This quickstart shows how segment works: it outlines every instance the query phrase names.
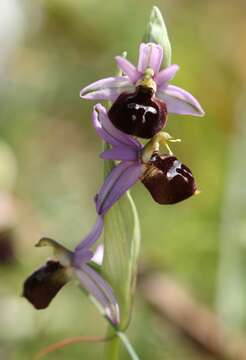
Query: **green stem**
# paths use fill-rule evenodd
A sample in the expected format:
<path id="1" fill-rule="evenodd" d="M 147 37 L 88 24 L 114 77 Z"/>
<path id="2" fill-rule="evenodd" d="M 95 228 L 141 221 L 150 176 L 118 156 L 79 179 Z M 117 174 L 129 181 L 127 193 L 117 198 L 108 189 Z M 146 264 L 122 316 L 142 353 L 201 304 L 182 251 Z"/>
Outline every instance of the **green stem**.
<path id="1" fill-rule="evenodd" d="M 103 358 L 105 360 L 118 360 L 119 358 L 119 353 L 120 341 L 118 340 L 122 340 L 121 341 L 128 353 L 131 359 L 132 360 L 140 360 L 140 359 L 134 349 L 126 335 L 126 334 L 120 331 L 116 331 L 116 333 L 115 334 L 115 329 L 112 329 L 112 327 L 108 327 L 107 337 L 111 337 L 114 334 L 118 335 L 105 344 Z"/>
<path id="2" fill-rule="evenodd" d="M 119 358 L 119 348 L 120 344 L 119 337 L 115 336 L 112 340 L 107 343 L 105 343 L 103 355 L 103 360 L 118 360 Z M 107 336 L 113 336 L 111 335 L 115 332 L 114 331 L 110 325 L 107 332 Z"/>
<path id="3" fill-rule="evenodd" d="M 124 345 L 126 349 L 132 360 L 140 360 L 140 359 L 136 353 L 130 342 L 125 333 L 119 331 L 118 333 L 117 331 L 118 338 L 120 338 L 120 339 Z"/>

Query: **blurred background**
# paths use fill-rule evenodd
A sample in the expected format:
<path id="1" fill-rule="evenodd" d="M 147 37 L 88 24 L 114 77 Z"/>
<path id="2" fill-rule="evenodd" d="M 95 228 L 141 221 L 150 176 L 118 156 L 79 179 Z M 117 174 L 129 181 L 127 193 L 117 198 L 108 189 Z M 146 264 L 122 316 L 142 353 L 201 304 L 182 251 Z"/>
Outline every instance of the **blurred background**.
<path id="1" fill-rule="evenodd" d="M 79 90 L 91 82 L 113 74 L 115 70 L 114 56 L 127 50 L 129 59 L 136 63 L 139 44 L 144 33 L 152 6 L 157 5 L 162 12 L 168 27 L 173 50 L 173 63 L 178 63 L 181 68 L 173 83 L 190 91 L 201 103 L 206 112 L 205 119 L 170 115 L 166 130 L 175 137 L 182 139 L 182 143 L 173 145 L 172 150 L 195 174 L 201 194 L 175 206 L 158 206 L 140 183 L 132 191 L 139 212 L 142 232 L 140 266 L 154 268 L 167 276 L 202 307 L 220 316 L 224 325 L 243 336 L 246 325 L 246 219 L 245 157 L 246 119 L 244 84 L 246 77 L 246 1 L 206 0 L 158 0 L 154 4 L 149 0 L 136 1 L 124 0 L 50 0 L 36 1 L 0 0 L 0 360 L 28 360 L 41 348 L 66 337 L 78 335 L 100 335 L 105 333 L 105 324 L 93 307 L 73 284 L 68 284 L 47 310 L 38 312 L 21 296 L 23 280 L 48 257 L 49 251 L 33 248 L 41 236 L 48 235 L 72 248 L 90 229 L 96 218 L 92 199 L 101 182 L 99 152 L 102 146 L 91 125 L 90 116 L 92 103 L 79 99 Z M 220 354 L 211 354 L 199 345 L 168 314 L 158 315 L 139 289 L 135 301 L 133 319 L 129 331 L 129 335 L 141 359 L 173 360 L 220 359 Z M 49 355 L 48 359 L 98 359 L 104 345 L 77 344 Z M 129 359 L 123 350 L 121 359 Z M 173 304 L 181 299 L 174 297 Z M 193 317 L 194 324 L 200 320 Z"/>

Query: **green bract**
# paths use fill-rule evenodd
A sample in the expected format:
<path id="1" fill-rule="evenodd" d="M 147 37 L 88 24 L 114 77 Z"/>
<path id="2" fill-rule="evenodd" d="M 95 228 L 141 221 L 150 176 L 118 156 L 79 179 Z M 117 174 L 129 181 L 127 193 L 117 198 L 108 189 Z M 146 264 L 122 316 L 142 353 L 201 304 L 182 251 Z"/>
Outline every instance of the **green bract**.
<path id="1" fill-rule="evenodd" d="M 149 43 L 151 42 L 159 44 L 162 46 L 164 53 L 164 59 L 163 64 L 164 68 L 168 67 L 171 63 L 171 59 L 172 51 L 170 42 L 166 26 L 164 20 L 160 11 L 158 7 L 154 6 L 151 12 L 150 18 L 146 33 L 145 34 L 143 40 L 143 42 Z"/>

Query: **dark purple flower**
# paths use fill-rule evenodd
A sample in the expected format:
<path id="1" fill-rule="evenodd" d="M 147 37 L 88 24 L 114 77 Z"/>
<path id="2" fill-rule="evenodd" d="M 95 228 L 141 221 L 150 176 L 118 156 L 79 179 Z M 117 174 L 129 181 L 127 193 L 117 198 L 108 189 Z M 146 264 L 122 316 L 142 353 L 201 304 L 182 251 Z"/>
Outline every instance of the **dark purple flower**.
<path id="1" fill-rule="evenodd" d="M 36 246 L 40 247 L 50 245 L 54 251 L 54 258 L 47 261 L 45 265 L 41 267 L 28 277 L 24 283 L 23 290 L 23 296 L 37 309 L 43 309 L 47 307 L 59 291 L 73 278 L 77 279 L 79 283 L 101 308 L 104 314 L 113 325 L 119 324 L 119 308 L 111 287 L 90 265 L 90 261 L 94 260 L 93 253 L 89 248 L 91 243 L 96 241 L 100 235 L 97 230 L 93 232 L 72 252 L 52 239 L 46 238 L 41 239 Z M 99 220 L 93 229 L 102 227 L 101 223 Z"/>
<path id="2" fill-rule="evenodd" d="M 168 133 L 159 133 L 144 146 L 139 141 L 115 128 L 108 118 L 106 109 L 101 104 L 97 104 L 94 108 L 92 118 L 94 126 L 99 136 L 106 142 L 112 146 L 112 148 L 103 152 L 100 157 L 106 160 L 120 161 L 109 174 L 96 197 L 96 205 L 97 213 L 103 217 L 104 215 L 121 196 L 139 180 L 143 183 L 150 192 L 155 201 L 162 204 L 171 204 L 179 202 L 193 195 L 196 191 L 196 185 L 192 174 L 189 169 L 172 155 L 162 155 L 160 147 L 164 145 L 169 149 L 167 141 L 173 141 Z"/>
<path id="3" fill-rule="evenodd" d="M 81 90 L 80 96 L 85 99 L 95 100 L 108 100 L 114 103 L 109 111 L 109 118 L 117 128 L 128 134 L 146 138 L 150 138 L 164 127 L 166 123 L 167 113 L 173 113 L 187 115 L 203 116 L 204 112 L 199 103 L 190 93 L 174 85 L 169 85 L 169 81 L 174 77 L 180 66 L 174 64 L 160 71 L 163 57 L 163 50 L 161 46 L 153 43 L 141 43 L 139 51 L 139 59 L 137 68 L 126 59 L 120 56 L 115 57 L 117 64 L 122 71 L 124 76 L 106 78 L 93 83 Z"/>

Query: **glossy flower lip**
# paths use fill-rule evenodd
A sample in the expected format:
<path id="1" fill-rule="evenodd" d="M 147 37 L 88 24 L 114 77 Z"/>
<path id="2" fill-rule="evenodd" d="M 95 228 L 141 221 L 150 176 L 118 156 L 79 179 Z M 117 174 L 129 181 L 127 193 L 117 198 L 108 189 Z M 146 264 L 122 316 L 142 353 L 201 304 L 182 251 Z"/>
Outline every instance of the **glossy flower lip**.
<path id="1" fill-rule="evenodd" d="M 164 156 L 165 160 L 163 162 L 163 157 L 155 153 L 155 158 L 152 158 L 152 145 L 156 152 L 155 143 L 151 144 L 152 140 L 144 147 L 139 141 L 131 136 L 126 134 L 115 128 L 108 118 L 106 109 L 101 104 L 97 104 L 94 108 L 92 116 L 93 124 L 99 136 L 112 147 L 101 154 L 102 159 L 120 161 L 113 169 L 107 177 L 95 198 L 97 212 L 102 218 L 106 213 L 122 195 L 138 181 L 140 180 L 150 192 L 154 200 L 161 204 L 172 204 L 183 200 L 189 197 L 195 193 L 196 187 L 193 176 L 188 168 L 183 165 L 175 156 Z M 178 174 L 178 180 L 175 175 L 172 180 L 168 174 L 174 174 L 174 166 L 178 173 L 180 172 L 179 167 L 181 167 L 181 174 Z M 185 170 L 190 173 L 184 174 Z M 152 195 L 158 193 L 157 197 Z M 185 176 L 188 182 L 186 185 Z M 180 175 L 184 175 L 181 180 Z M 157 138 L 161 137 L 158 134 Z M 151 146 L 145 147 L 149 144 Z"/>
<path id="2" fill-rule="evenodd" d="M 190 197 L 196 193 L 197 187 L 192 173 L 190 169 L 179 161 L 175 156 L 171 155 L 167 155 L 161 156 L 157 155 L 153 155 L 153 156 L 147 165 L 146 170 L 141 180 L 146 187 L 149 191 L 153 199 L 160 204 L 174 204 L 182 201 Z"/>
<path id="3" fill-rule="evenodd" d="M 160 70 L 163 58 L 163 50 L 160 45 L 152 43 L 140 44 L 138 65 L 136 68 L 133 64 L 123 57 L 119 56 L 116 57 L 116 62 L 118 66 L 122 71 L 124 75 L 115 77 L 109 77 L 92 83 L 81 90 L 80 94 L 81 98 L 91 100 L 107 100 L 114 102 L 123 91 L 130 93 L 135 91 L 135 89 L 143 79 L 146 73 L 150 69 L 152 69 L 153 75 L 153 79 L 156 85 L 156 98 L 162 100 L 166 105 L 168 113 L 172 113 L 185 115 L 204 116 L 204 111 L 198 101 L 187 91 L 179 87 L 169 84 L 179 69 L 178 65 L 174 64 L 162 70 Z"/>
<path id="4" fill-rule="evenodd" d="M 167 109 L 165 103 L 155 97 L 154 90 L 150 87 L 140 85 L 136 87 L 136 91 L 132 93 L 122 93 L 112 105 L 108 112 L 108 116 L 114 126 L 123 132 L 129 134 L 139 137 L 148 139 L 153 137 L 157 133 L 165 126 L 167 119 Z"/>
<path id="5" fill-rule="evenodd" d="M 77 247 L 74 252 L 69 250 L 54 240 L 47 238 L 42 238 L 37 245 L 38 247 L 45 246 L 49 246 L 53 249 L 54 255 L 54 259 L 49 260 L 41 267 L 32 273 L 25 281 L 23 287 L 23 296 L 38 310 L 46 308 L 57 294 L 68 282 L 74 278 L 78 280 L 80 285 L 99 305 L 106 318 L 115 326 L 119 325 L 120 317 L 119 307 L 110 285 L 91 267 L 90 262 L 93 258 L 93 253 L 89 248 L 93 238 L 94 243 L 100 235 L 98 231 L 102 228 L 99 220 L 97 222 L 90 235 L 85 238 Z"/>

